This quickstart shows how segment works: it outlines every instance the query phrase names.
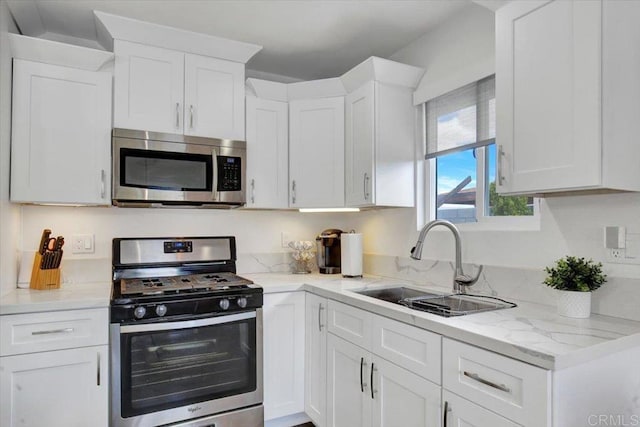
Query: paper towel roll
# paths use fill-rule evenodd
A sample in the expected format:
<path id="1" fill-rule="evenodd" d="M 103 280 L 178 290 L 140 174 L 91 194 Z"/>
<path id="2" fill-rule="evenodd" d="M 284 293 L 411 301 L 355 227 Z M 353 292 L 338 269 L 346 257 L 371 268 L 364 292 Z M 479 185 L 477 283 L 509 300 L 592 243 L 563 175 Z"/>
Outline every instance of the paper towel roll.
<path id="1" fill-rule="evenodd" d="M 358 233 L 343 233 L 341 236 L 341 272 L 344 277 L 361 277 L 363 269 L 363 247 L 362 234 Z"/>

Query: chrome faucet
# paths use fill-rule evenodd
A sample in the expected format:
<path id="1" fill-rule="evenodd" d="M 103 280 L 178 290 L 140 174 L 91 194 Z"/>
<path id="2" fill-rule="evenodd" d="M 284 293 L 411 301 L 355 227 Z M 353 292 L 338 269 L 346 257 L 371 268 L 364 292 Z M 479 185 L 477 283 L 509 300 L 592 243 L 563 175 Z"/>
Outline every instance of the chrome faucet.
<path id="1" fill-rule="evenodd" d="M 477 275 L 474 277 L 469 276 L 464 273 L 462 267 L 462 259 L 461 238 L 458 228 L 452 223 L 445 220 L 434 220 L 425 225 L 420 232 L 417 243 L 411 251 L 411 258 L 417 260 L 421 260 L 424 240 L 428 232 L 434 227 L 440 225 L 446 227 L 453 233 L 455 241 L 455 268 L 453 280 L 453 294 L 462 294 L 466 293 L 466 287 L 475 284 L 478 280 L 483 269 L 483 265 L 480 265 Z"/>

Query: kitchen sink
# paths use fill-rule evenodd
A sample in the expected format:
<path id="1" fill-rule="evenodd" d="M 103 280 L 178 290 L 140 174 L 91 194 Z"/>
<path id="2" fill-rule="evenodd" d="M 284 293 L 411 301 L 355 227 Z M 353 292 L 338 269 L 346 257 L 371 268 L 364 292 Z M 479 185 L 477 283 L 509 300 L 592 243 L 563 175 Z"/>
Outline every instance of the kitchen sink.
<path id="1" fill-rule="evenodd" d="M 395 287 L 389 288 L 355 291 L 354 292 L 362 295 L 408 307 L 409 308 L 434 314 L 446 317 L 458 316 L 501 309 L 516 307 L 516 304 L 494 297 L 482 295 L 470 294 L 442 294 L 423 291 L 405 287 Z"/>

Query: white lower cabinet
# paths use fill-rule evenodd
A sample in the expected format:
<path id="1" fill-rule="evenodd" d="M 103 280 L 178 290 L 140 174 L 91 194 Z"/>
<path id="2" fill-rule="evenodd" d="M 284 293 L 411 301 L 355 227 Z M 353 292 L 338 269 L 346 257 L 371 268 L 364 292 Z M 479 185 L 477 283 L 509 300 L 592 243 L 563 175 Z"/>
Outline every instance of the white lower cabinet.
<path id="1" fill-rule="evenodd" d="M 0 330 L 2 337 L 0 348 L 0 427 L 83 427 L 89 425 L 106 427 L 108 423 L 109 394 L 108 349 L 108 308 L 76 310 L 8 315 L 0 316 Z"/>
<path id="2" fill-rule="evenodd" d="M 85 427 L 89 419 L 92 426 L 108 426 L 108 345 L 100 346 L 2 357 L 0 361 L 0 396 L 2 394 L 0 424 L 4 427 L 24 426 L 73 427 Z"/>
<path id="3" fill-rule="evenodd" d="M 443 390 L 442 398 L 443 402 L 443 410 L 444 412 L 442 426 L 445 427 L 520 427 L 520 425 L 515 423 L 475 404 L 471 402 L 445 390 Z"/>
<path id="4" fill-rule="evenodd" d="M 329 333 L 327 343 L 328 353 L 328 386 L 327 425 L 333 427 L 393 427 L 397 426 L 408 427 L 439 427 L 440 409 L 440 387 L 357 346 Z"/>
<path id="5" fill-rule="evenodd" d="M 266 421 L 299 413 L 304 411 L 304 397 L 305 305 L 305 292 L 285 292 L 285 293 L 264 294 L 263 312 L 264 372 L 264 412 Z"/>
<path id="6" fill-rule="evenodd" d="M 326 413 L 327 367 L 327 306 L 328 300 L 313 294 L 306 293 L 305 319 L 305 412 L 317 427 L 323 427 L 326 423 L 325 419 Z"/>

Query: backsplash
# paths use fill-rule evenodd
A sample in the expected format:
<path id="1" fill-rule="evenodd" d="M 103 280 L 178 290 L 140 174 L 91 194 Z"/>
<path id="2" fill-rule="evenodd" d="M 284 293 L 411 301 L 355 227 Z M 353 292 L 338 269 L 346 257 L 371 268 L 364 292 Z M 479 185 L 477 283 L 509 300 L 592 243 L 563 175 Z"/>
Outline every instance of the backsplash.
<path id="1" fill-rule="evenodd" d="M 550 305 L 556 305 L 556 291 L 543 284 L 545 274 L 543 269 L 517 268 L 485 265 L 478 282 L 469 289 L 468 293 L 479 293 L 497 296 L 504 298 Z M 405 257 L 365 254 L 364 261 L 364 270 L 369 274 L 410 281 L 418 285 L 436 286 L 447 292 L 451 292 L 454 267 L 452 262 L 422 259 L 418 261 Z M 640 321 L 639 297 L 640 287 L 640 278 L 608 277 L 607 282 L 599 289 L 593 293 L 592 309 L 594 313 Z M 464 264 L 464 272 L 473 276 L 477 271 L 477 266 L 470 264 Z"/>

